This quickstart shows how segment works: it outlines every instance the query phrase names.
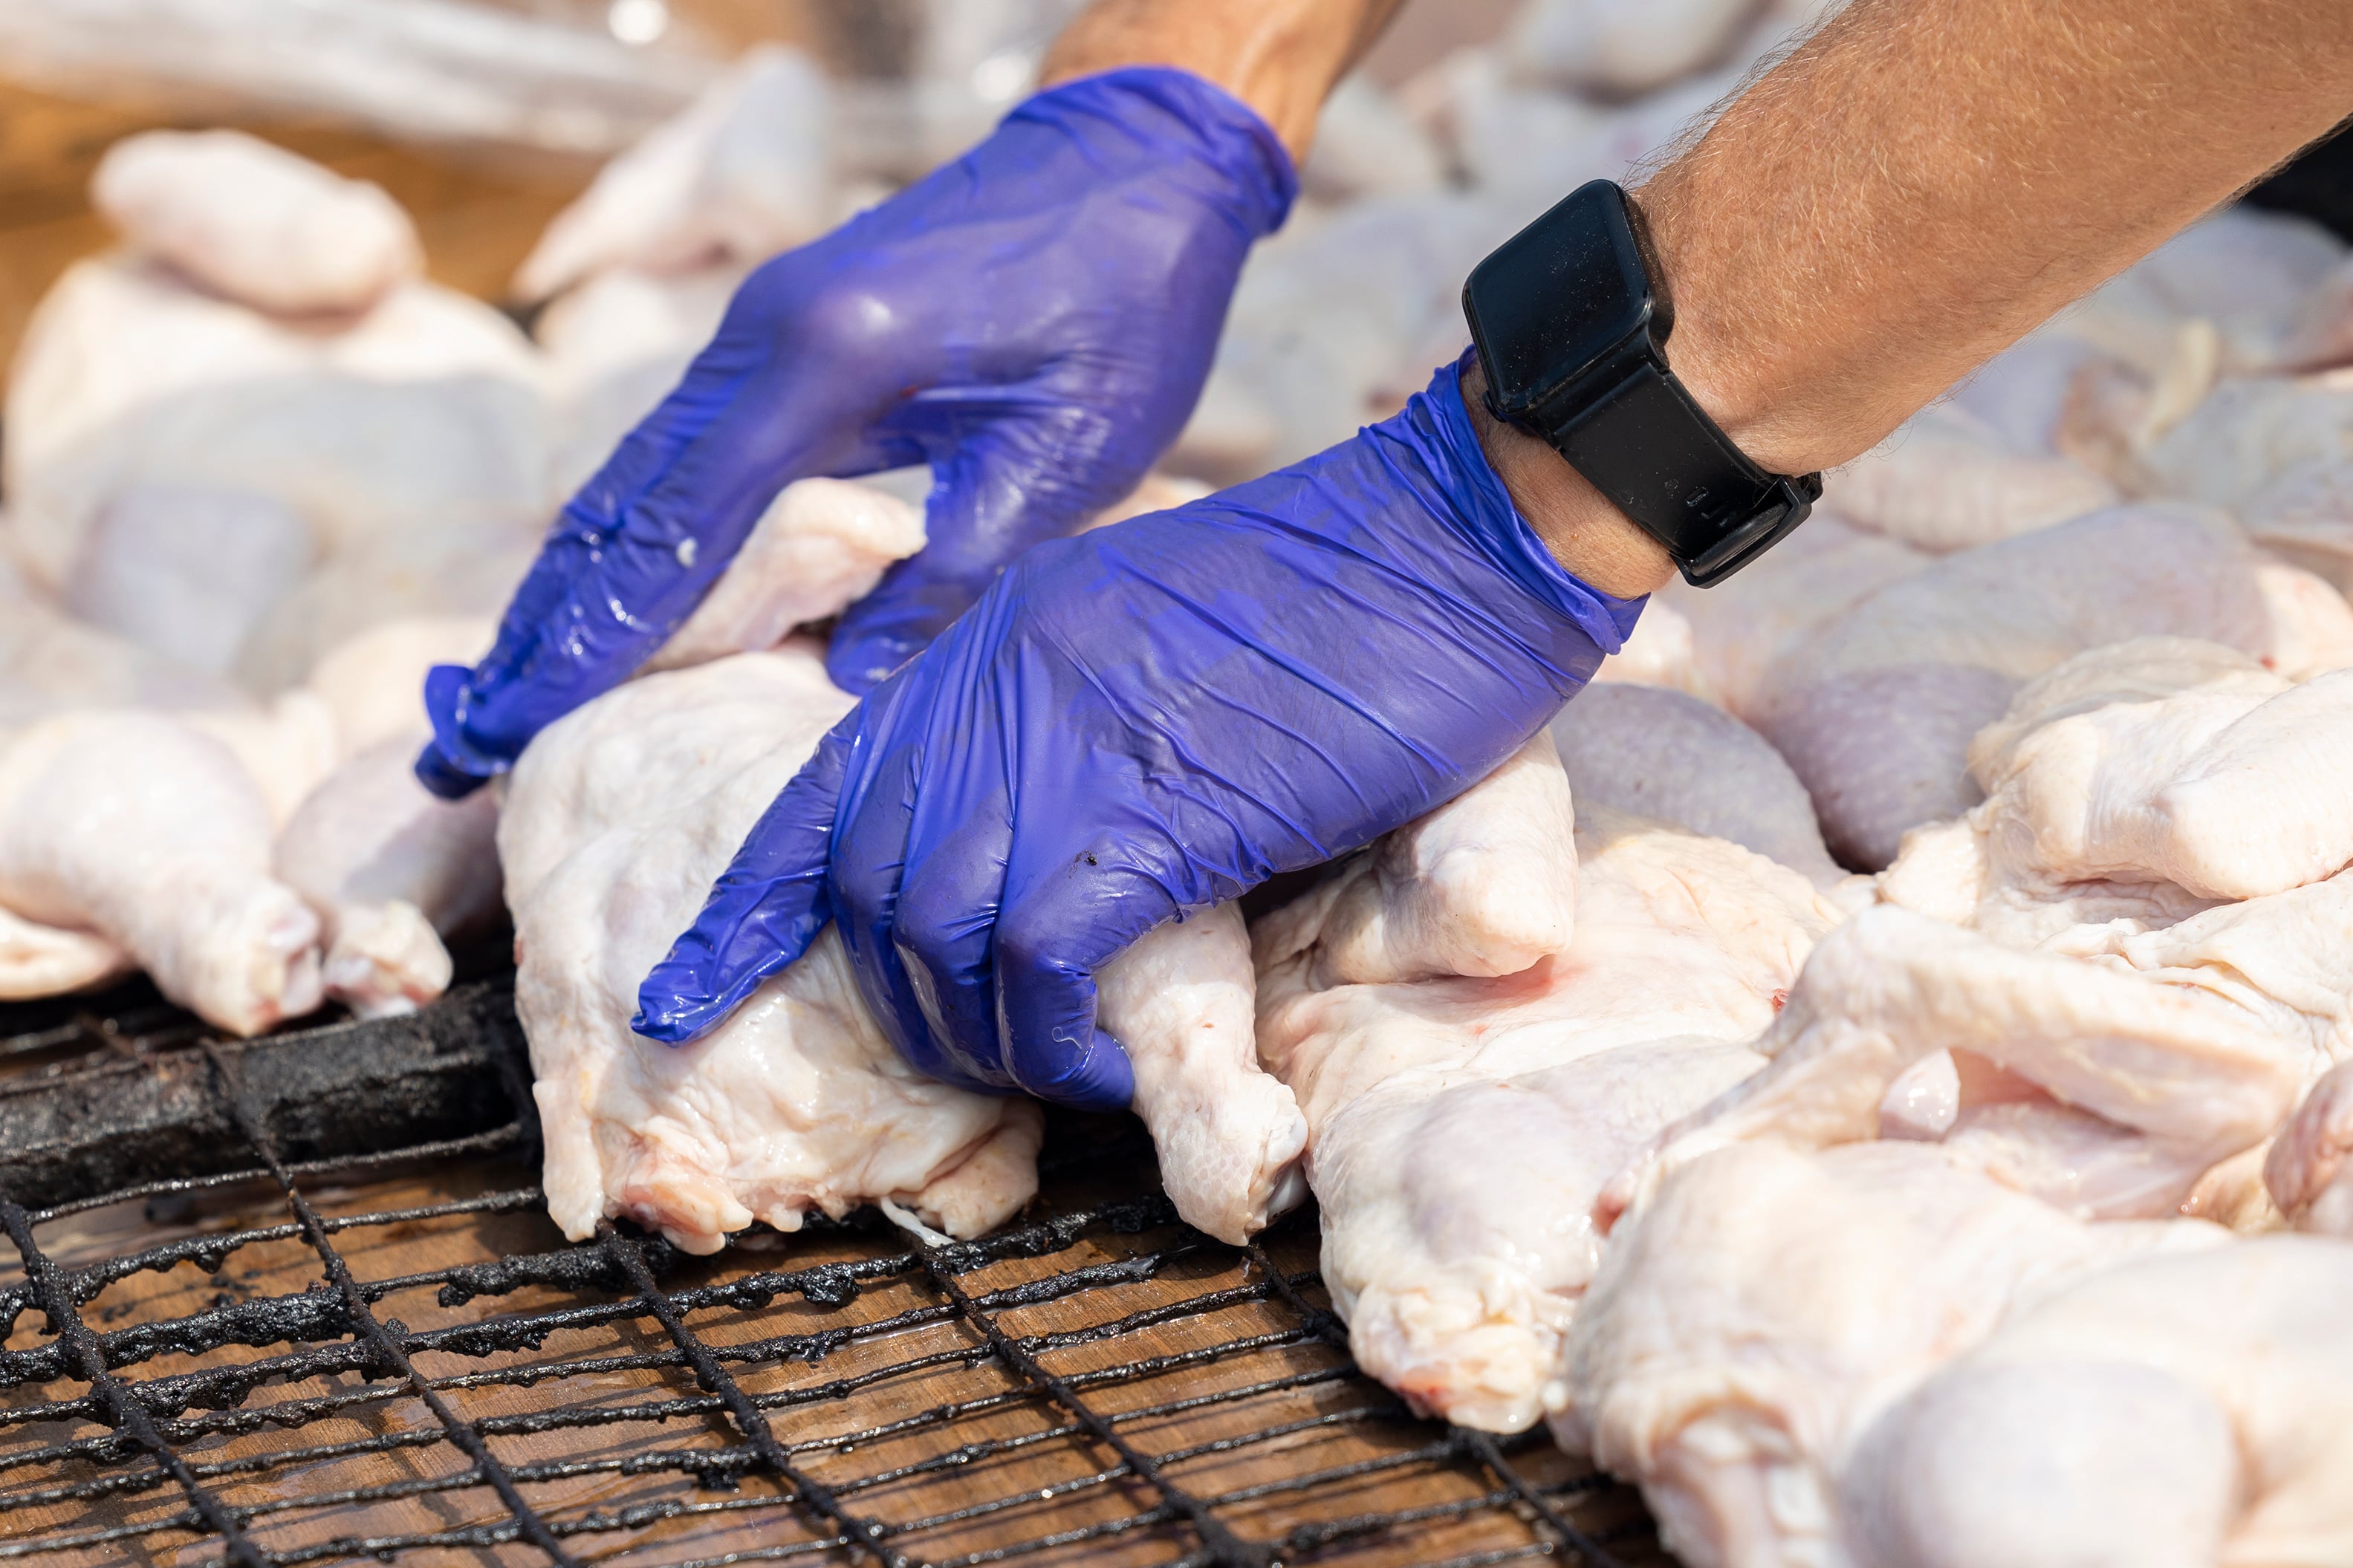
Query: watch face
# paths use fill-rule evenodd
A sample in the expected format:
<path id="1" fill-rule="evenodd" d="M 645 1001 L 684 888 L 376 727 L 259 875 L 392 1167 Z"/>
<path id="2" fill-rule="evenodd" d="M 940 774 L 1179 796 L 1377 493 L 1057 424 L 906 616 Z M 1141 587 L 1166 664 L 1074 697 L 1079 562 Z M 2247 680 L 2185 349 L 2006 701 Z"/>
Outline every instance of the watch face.
<path id="1" fill-rule="evenodd" d="M 1473 270 L 1465 287 L 1464 304 L 1484 366 L 1502 407 L 1523 410 L 1650 327 L 1652 291 L 1620 188 L 1609 181 L 1594 181 L 1575 192 L 1487 258 Z"/>

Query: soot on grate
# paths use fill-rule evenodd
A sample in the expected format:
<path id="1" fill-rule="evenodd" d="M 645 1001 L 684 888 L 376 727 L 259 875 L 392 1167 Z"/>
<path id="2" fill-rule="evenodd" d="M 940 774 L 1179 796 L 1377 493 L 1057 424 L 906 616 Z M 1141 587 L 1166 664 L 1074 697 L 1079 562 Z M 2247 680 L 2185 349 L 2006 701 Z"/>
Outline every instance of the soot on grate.
<path id="1" fill-rule="evenodd" d="M 1176 1221 L 1132 1123 L 1071 1117 L 1053 1122 L 1032 1217 L 973 1244 L 923 1246 L 868 1212 L 691 1258 L 625 1225 L 567 1246 L 544 1215 L 526 1061 L 506 982 L 474 982 L 414 1017 L 221 1044 L 142 991 L 0 1012 L 0 1216 L 17 1265 L 0 1268 L 0 1557 L 51 1563 L 638 1563 L 690 1568 L 761 1562 L 906 1563 L 1479 1564 L 1544 1556 L 1599 1564 L 1661 1560 L 1631 1498 L 1537 1440 L 1504 1440 L 1418 1420 L 1352 1366 L 1315 1273 L 1314 1216 L 1295 1217 L 1245 1249 L 1218 1244 Z"/>

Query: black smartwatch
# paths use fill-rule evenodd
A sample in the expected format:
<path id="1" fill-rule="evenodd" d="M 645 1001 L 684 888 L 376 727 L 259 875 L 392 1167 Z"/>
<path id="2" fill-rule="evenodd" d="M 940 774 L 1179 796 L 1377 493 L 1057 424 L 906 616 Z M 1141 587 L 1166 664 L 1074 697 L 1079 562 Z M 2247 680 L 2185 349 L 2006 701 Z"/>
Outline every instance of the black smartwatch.
<path id="1" fill-rule="evenodd" d="M 1616 183 L 1599 179 L 1581 187 L 1478 264 L 1463 289 L 1463 309 L 1487 379 L 1485 404 L 1493 416 L 1542 438 L 1666 549 L 1690 584 L 1704 587 L 1724 580 L 1798 527 L 1821 492 L 1820 475 L 1776 476 L 1750 460 L 1700 406 L 1670 370 L 1662 350 L 1672 326 L 1672 306 L 1658 287 L 1639 212 Z"/>

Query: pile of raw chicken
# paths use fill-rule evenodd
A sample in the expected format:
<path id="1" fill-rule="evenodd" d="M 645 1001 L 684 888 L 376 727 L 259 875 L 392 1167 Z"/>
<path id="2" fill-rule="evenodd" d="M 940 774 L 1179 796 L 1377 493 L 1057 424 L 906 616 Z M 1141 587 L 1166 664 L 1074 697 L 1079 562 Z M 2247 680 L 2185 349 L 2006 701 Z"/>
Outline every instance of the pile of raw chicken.
<path id="1" fill-rule="evenodd" d="M 1844 471 L 1800 532 L 1724 588 L 1662 594 L 1600 682 L 1493 777 L 1250 922 L 1227 907 L 1155 931 L 1103 974 L 1103 1018 L 1136 1059 L 1138 1103 L 1180 1213 L 1230 1241 L 1314 1194 L 1328 1285 L 1363 1365 L 1427 1412 L 1497 1432 L 1538 1423 L 1643 1487 L 1673 1547 L 1693 1564 L 2146 1565 L 2353 1562 L 2353 258 L 2302 222 L 2236 210 L 2212 217 L 2012 350 Z M 692 1250 L 871 1202 L 923 1234 L 976 1235 L 1034 1194 L 1039 1110 L 915 1078 L 876 1031 L 830 934 L 708 1040 L 670 1050 L 628 1032 L 634 992 L 763 807 L 847 707 L 808 633 L 923 541 L 905 476 L 788 488 L 715 593 L 641 676 L 548 729 L 498 792 L 442 805 L 410 780 L 424 667 L 478 655 L 552 508 L 676 376 L 745 268 L 875 196 L 835 175 L 825 83 L 797 57 L 768 51 L 604 173 L 520 273 L 536 331 L 422 279 L 410 224 L 385 196 L 235 134 L 146 135 L 114 149 L 94 191 L 123 243 L 69 272 L 41 309 L 9 383 L 0 624 L 0 997 L 88 988 L 134 967 L 224 1030 L 258 1032 L 333 1000 L 364 1016 L 417 1007 L 449 984 L 449 943 L 512 918 L 555 1220 L 573 1237 L 627 1215 Z M 1743 0 L 1535 0 L 1502 43 L 1453 55 L 1395 94 L 1354 81 L 1335 102 L 1294 222 L 1251 262 L 1198 417 L 1131 510 L 1303 455 L 1385 412 L 1461 340 L 1451 292 L 1468 262 L 1553 195 L 1658 145 L 1804 17 Z"/>

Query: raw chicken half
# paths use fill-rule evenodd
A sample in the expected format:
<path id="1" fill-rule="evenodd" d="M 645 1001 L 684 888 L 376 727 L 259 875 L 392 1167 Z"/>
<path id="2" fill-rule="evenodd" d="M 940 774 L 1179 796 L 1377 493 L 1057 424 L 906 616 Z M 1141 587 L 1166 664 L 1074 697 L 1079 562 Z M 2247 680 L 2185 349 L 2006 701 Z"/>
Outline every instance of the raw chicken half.
<path id="1" fill-rule="evenodd" d="M 709 1037 L 677 1048 L 630 1033 L 638 984 L 694 916 L 744 836 L 851 701 L 830 683 L 812 646 L 800 644 L 639 679 L 547 729 L 518 763 L 499 830 L 519 949 L 518 1008 L 530 1040 L 547 1145 L 545 1185 L 555 1219 L 574 1237 L 625 1214 L 702 1253 L 757 1219 L 789 1231 L 812 1209 L 836 1215 L 867 1200 L 895 1204 L 950 1236 L 976 1235 L 1004 1220 L 1033 1194 L 1040 1114 L 1027 1100 L 980 1096 L 923 1078 L 899 1058 L 868 1014 L 832 931 Z M 1290 1092 L 1259 1069 L 1250 1049 L 1252 980 L 1238 911 L 1229 907 L 1148 934 L 1101 976 L 1101 1016 L 1137 1063 L 1137 1105 L 1161 1149 L 1164 1182 L 1187 1220 L 1237 1242 L 1299 1193 L 1293 1174 L 1306 1132 Z"/>

